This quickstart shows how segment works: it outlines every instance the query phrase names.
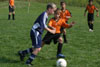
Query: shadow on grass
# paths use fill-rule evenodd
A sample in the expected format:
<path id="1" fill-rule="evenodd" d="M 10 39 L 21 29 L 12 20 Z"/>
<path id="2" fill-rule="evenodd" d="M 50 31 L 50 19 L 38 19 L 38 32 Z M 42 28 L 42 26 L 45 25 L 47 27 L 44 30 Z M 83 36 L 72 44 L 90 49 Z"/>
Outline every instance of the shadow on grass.
<path id="1" fill-rule="evenodd" d="M 0 57 L 0 63 L 19 63 L 19 61 L 10 59 L 6 57 Z"/>
<path id="2" fill-rule="evenodd" d="M 38 56 L 36 57 L 42 60 L 57 60 L 57 58 L 55 57 L 49 57 L 49 58 L 41 56 Z"/>

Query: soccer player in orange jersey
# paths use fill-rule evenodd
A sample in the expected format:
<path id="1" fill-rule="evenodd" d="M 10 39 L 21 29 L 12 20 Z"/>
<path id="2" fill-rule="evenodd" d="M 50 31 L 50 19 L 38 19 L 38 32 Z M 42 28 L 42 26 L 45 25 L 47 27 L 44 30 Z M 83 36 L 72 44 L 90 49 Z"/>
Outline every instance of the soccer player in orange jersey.
<path id="1" fill-rule="evenodd" d="M 60 5 L 61 5 L 61 9 L 60 18 L 65 19 L 65 22 L 68 23 L 69 18 L 73 17 L 72 16 L 69 10 L 66 9 L 66 3 L 65 2 L 61 2 Z M 62 26 L 61 30 L 63 34 L 64 42 L 67 43 L 66 35 L 66 31 Z"/>
<path id="2" fill-rule="evenodd" d="M 84 16 L 86 16 L 86 12 L 88 11 L 88 16 L 87 17 L 89 29 L 90 32 L 93 32 L 93 27 L 94 15 L 94 10 L 96 10 L 97 14 L 97 18 L 99 15 L 98 8 L 96 8 L 93 4 L 93 0 L 89 0 L 89 4 L 87 6 L 85 10 Z"/>
<path id="3" fill-rule="evenodd" d="M 64 58 L 66 57 L 62 54 L 63 40 L 61 36 L 60 37 L 61 33 L 61 30 L 60 32 L 61 27 L 67 28 L 71 28 L 75 23 L 73 22 L 69 24 L 68 25 L 65 21 L 65 19 L 61 19 L 60 16 L 60 11 L 58 8 L 55 12 L 54 16 L 51 20 L 50 18 L 49 24 L 48 24 L 51 29 L 56 29 L 56 33 L 55 34 L 51 34 L 53 33 L 47 32 L 47 33 L 43 39 L 42 42 L 42 46 L 43 48 L 44 44 L 49 44 L 53 41 L 55 45 L 58 41 L 57 55 L 57 58 Z"/>
<path id="4" fill-rule="evenodd" d="M 10 20 L 11 14 L 12 12 L 12 19 L 15 20 L 15 12 L 14 7 L 15 9 L 14 0 L 9 0 L 9 11 L 8 20 Z"/>

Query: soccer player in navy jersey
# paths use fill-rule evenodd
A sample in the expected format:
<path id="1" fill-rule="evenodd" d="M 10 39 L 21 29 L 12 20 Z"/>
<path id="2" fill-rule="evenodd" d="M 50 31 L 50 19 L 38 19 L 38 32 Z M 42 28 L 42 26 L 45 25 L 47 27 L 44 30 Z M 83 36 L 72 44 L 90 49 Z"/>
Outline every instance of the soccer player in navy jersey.
<path id="1" fill-rule="evenodd" d="M 46 24 L 47 22 L 48 16 L 52 14 L 54 14 L 54 12 L 56 9 L 56 5 L 53 3 L 49 3 L 47 6 L 47 10 L 40 15 L 36 20 L 34 23 L 34 24 L 31 30 L 30 35 L 32 42 L 32 48 L 26 49 L 28 50 L 20 51 L 18 52 L 20 57 L 20 60 L 23 61 L 26 54 L 31 53 L 31 54 L 27 61 L 26 62 L 27 65 L 31 66 L 33 64 L 31 64 L 34 59 L 40 51 L 41 49 L 41 45 L 42 41 L 41 37 L 43 33 L 44 29 L 54 34 L 55 34 L 56 30 L 57 29 L 52 29 L 48 28 Z"/>

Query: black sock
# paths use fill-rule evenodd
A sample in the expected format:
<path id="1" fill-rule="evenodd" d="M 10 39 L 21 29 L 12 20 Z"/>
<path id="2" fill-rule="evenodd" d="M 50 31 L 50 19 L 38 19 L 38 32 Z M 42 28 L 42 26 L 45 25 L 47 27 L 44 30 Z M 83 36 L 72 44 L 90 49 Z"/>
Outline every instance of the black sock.
<path id="1" fill-rule="evenodd" d="M 29 49 L 22 51 L 22 53 L 24 56 L 29 53 L 32 53 L 33 49 L 32 51 L 32 48 L 29 48 Z"/>
<path id="2" fill-rule="evenodd" d="M 93 31 L 93 24 L 91 24 L 91 28 Z"/>
<path id="3" fill-rule="evenodd" d="M 10 20 L 10 16 L 12 15 L 8 15 L 8 20 Z"/>
<path id="4" fill-rule="evenodd" d="M 15 20 L 15 14 L 12 14 L 12 19 Z"/>
<path id="5" fill-rule="evenodd" d="M 88 25 L 89 29 L 91 29 L 91 25 L 88 21 Z"/>
<path id="6" fill-rule="evenodd" d="M 63 33 L 64 42 L 67 43 L 66 35 L 64 34 Z"/>
<path id="7" fill-rule="evenodd" d="M 58 44 L 57 53 L 58 54 L 56 55 L 61 54 L 62 50 L 62 48 L 63 44 L 59 43 Z"/>

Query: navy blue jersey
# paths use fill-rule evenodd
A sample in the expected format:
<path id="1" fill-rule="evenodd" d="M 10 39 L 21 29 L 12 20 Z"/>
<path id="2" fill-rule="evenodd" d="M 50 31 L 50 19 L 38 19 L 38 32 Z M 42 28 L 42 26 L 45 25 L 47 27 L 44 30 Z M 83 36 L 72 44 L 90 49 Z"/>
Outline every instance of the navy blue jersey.
<path id="1" fill-rule="evenodd" d="M 47 12 L 43 12 L 36 20 L 34 23 L 33 28 L 32 26 L 32 31 L 33 29 L 36 30 L 37 30 L 41 35 L 46 27 L 47 29 L 47 25 L 46 25 L 48 17 Z"/>

